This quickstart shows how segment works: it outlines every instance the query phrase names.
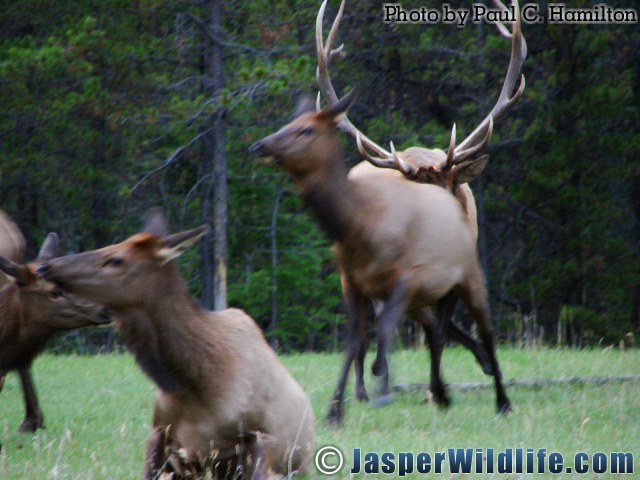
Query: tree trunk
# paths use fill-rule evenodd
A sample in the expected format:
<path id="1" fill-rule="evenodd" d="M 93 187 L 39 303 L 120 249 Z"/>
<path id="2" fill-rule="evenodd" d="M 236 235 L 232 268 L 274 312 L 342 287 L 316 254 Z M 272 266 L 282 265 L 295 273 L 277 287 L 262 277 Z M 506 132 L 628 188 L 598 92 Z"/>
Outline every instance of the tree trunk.
<path id="1" fill-rule="evenodd" d="M 483 268 L 488 286 L 490 281 L 490 274 L 488 261 L 487 240 L 488 231 L 487 227 L 484 196 L 484 175 L 480 175 L 475 181 L 473 187 L 477 213 L 478 241 L 478 250 L 482 268 Z M 483 51 L 485 40 L 485 35 L 482 22 L 476 25 L 476 43 L 481 53 L 479 63 L 481 71 L 485 71 L 485 59 Z M 484 117 L 486 108 L 482 108 L 480 122 Z"/>
<path id="2" fill-rule="evenodd" d="M 206 132 L 203 137 L 202 148 L 201 176 L 210 176 L 210 180 L 204 183 L 205 187 L 202 195 L 202 217 L 204 222 L 212 226 L 213 230 L 204 239 L 202 245 L 202 293 L 201 300 L 206 307 L 220 310 L 227 307 L 227 168 L 226 161 L 224 112 L 219 110 L 210 116 L 204 126 Z M 205 49 L 203 53 L 202 74 L 203 72 L 202 89 L 206 97 L 210 98 L 216 95 L 224 86 L 222 45 L 219 41 L 221 37 L 221 0 L 207 0 L 204 6 L 202 22 L 205 28 Z"/>
<path id="3" fill-rule="evenodd" d="M 640 278 L 640 166 L 632 175 L 632 193 L 631 198 L 634 215 L 633 221 L 635 225 L 635 243 L 638 248 L 636 248 L 636 257 L 637 261 L 636 278 Z M 635 54 L 631 58 L 632 72 L 635 109 L 636 130 L 640 132 L 640 41 L 636 41 L 634 47 Z M 640 282 L 636 281 L 635 286 L 632 291 L 631 314 L 631 322 L 637 333 L 640 334 Z"/>
<path id="4" fill-rule="evenodd" d="M 276 194 L 272 212 L 270 237 L 271 235 L 271 318 L 269 328 L 270 337 L 269 342 L 273 349 L 277 350 L 279 346 L 279 340 L 277 336 L 273 335 L 277 328 L 278 318 L 278 302 L 277 293 L 278 289 L 276 273 L 278 262 L 277 226 L 277 220 L 280 202 L 283 193 L 283 189 L 279 189 Z"/>

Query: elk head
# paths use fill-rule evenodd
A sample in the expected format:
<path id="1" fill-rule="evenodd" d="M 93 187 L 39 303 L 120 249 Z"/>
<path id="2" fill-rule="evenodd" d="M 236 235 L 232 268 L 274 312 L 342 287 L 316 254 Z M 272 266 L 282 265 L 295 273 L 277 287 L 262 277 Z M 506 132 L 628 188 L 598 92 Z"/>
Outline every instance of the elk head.
<path id="1" fill-rule="evenodd" d="M 353 90 L 327 109 L 316 112 L 313 103 L 303 99 L 296 112 L 294 120 L 276 132 L 253 144 L 249 149 L 249 153 L 258 157 L 259 164 L 268 165 L 275 165 L 287 171 L 296 179 L 324 169 L 328 162 L 334 162 L 340 160 L 339 145 L 335 136 L 335 128 L 344 116 L 354 100 L 355 96 Z M 311 148 L 320 144 L 323 148 Z"/>
<path id="2" fill-rule="evenodd" d="M 22 318 L 29 318 L 28 328 L 40 333 L 71 329 L 94 325 L 103 325 L 111 322 L 106 308 L 88 301 L 82 298 L 64 293 L 57 285 L 40 277 L 37 273 L 38 266 L 57 255 L 59 248 L 59 242 L 56 234 L 51 232 L 43 243 L 39 253 L 37 259 L 25 265 L 20 265 L 5 257 L 0 256 L 0 270 L 12 278 L 20 293 L 20 305 Z"/>
<path id="3" fill-rule="evenodd" d="M 516 15 L 510 31 L 501 23 L 496 24 L 500 33 L 512 41 L 510 62 L 502 89 L 496 104 L 488 115 L 466 139 L 456 146 L 456 128 L 454 123 L 447 153 L 439 149 L 428 149 L 420 147 L 412 147 L 402 151 L 396 151 L 391 141 L 390 152 L 376 144 L 354 126 L 346 116 L 340 120 L 340 127 L 357 142 L 358 148 L 363 158 L 378 167 L 398 170 L 406 177 L 417 182 L 438 184 L 455 192 L 456 186 L 471 181 L 481 173 L 487 163 L 488 155 L 473 158 L 489 143 L 493 129 L 493 123 L 519 99 L 525 88 L 524 76 L 519 76 L 527 51 L 527 47 L 520 28 L 520 14 L 517 0 L 511 0 Z M 317 78 L 320 88 L 316 107 L 320 110 L 320 95 L 330 106 L 339 101 L 330 78 L 328 68 L 331 60 L 342 53 L 343 46 L 334 49 L 333 45 L 344 10 L 345 0 L 342 0 L 338 13 L 325 43 L 323 38 L 322 23 L 327 0 L 325 0 L 318 13 L 316 21 Z M 493 1 L 502 12 L 508 9 L 498 0 Z M 512 94 L 518 81 L 520 80 L 517 90 Z"/>
<path id="4" fill-rule="evenodd" d="M 134 235 L 123 242 L 96 250 L 56 258 L 42 263 L 38 268 L 38 273 L 67 291 L 108 306 L 115 310 L 135 308 L 144 304 L 161 295 L 170 288 L 176 288 L 171 284 L 179 275 L 174 264 L 170 262 L 199 240 L 209 230 L 206 225 L 185 232 L 164 236 L 166 225 L 160 211 L 154 209 L 148 218 L 143 231 Z"/>

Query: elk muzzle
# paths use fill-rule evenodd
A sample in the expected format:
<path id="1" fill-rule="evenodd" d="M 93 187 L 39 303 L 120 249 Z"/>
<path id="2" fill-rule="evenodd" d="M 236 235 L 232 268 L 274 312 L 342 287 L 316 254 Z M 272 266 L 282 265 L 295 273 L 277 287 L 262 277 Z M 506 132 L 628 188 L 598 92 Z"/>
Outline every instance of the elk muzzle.
<path id="1" fill-rule="evenodd" d="M 275 155 L 271 153 L 265 138 L 256 142 L 249 147 L 248 152 L 251 156 L 256 157 L 256 162 L 260 165 L 267 166 L 271 166 L 275 165 L 279 163 L 279 159 Z"/>

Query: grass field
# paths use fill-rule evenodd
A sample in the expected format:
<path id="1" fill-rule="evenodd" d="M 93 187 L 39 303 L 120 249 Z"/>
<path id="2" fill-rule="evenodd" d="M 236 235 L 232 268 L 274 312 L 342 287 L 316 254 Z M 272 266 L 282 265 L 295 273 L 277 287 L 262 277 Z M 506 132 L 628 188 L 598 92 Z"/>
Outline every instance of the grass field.
<path id="1" fill-rule="evenodd" d="M 394 404 L 381 408 L 348 400 L 345 425 L 337 430 L 325 426 L 324 418 L 341 362 L 341 354 L 306 354 L 283 357 L 284 362 L 310 395 L 318 421 L 317 446 L 332 445 L 341 449 L 345 457 L 345 466 L 335 478 L 349 478 L 353 448 L 358 447 L 364 452 L 435 452 L 455 448 L 494 448 L 496 453 L 507 448 L 541 448 L 562 453 L 570 466 L 576 453 L 633 452 L 635 474 L 625 478 L 640 476 L 640 381 L 596 385 L 580 384 L 549 386 L 538 388 L 511 387 L 507 390 L 515 409 L 507 418 L 495 415 L 494 390 L 452 391 L 453 406 L 446 412 L 424 401 L 424 392 L 398 393 Z M 11 373 L 0 397 L 0 437 L 3 447 L 0 457 L 0 479 L 13 480 L 42 479 L 140 479 L 154 388 L 140 372 L 129 355 L 110 355 L 83 357 L 44 355 L 35 362 L 34 373 L 47 428 L 33 435 L 17 434 L 23 416 L 22 401 L 17 376 Z M 640 350 L 527 350 L 500 348 L 498 353 L 505 379 L 534 379 L 575 376 L 607 376 L 640 373 Z M 420 350 L 394 352 L 391 362 L 394 383 L 428 382 L 428 353 Z M 487 381 L 470 354 L 460 348 L 447 348 L 443 360 L 443 376 L 449 383 Z M 614 478 L 614 475 L 543 475 L 536 478 Z M 444 474 L 434 474 L 430 478 L 469 478 L 476 475 L 450 475 L 446 466 Z M 482 478 L 523 478 L 527 475 L 496 474 Z M 382 475 L 358 474 L 352 478 L 386 478 Z M 374 380 L 368 379 L 369 394 L 376 392 Z M 313 467 L 309 478 L 325 478 Z M 354 391 L 351 378 L 348 393 Z M 414 473 L 406 478 L 424 477 Z"/>

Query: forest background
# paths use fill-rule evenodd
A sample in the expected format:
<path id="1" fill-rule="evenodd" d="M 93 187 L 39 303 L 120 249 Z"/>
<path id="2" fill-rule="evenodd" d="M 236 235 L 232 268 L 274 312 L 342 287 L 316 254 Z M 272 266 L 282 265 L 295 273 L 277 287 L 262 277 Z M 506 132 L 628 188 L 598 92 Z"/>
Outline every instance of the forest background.
<path id="1" fill-rule="evenodd" d="M 285 175 L 254 164 L 246 148 L 290 119 L 299 97 L 316 92 L 314 26 L 319 0 L 137 0 L 20 1 L 4 2 L 0 17 L 0 206 L 23 230 L 31 259 L 48 231 L 58 231 L 65 251 L 75 252 L 117 242 L 139 230 L 146 209 L 161 205 L 169 214 L 172 232 L 206 223 L 215 227 L 201 245 L 180 260 L 194 293 L 209 307 L 240 306 L 257 320 L 274 346 L 285 351 L 339 348 L 345 319 L 337 273 L 327 241 L 303 206 Z M 522 26 L 530 51 L 524 67 L 528 87 L 519 103 L 496 125 L 487 169 L 472 185 L 479 208 L 479 247 L 488 282 L 492 313 L 501 339 L 520 344 L 635 345 L 640 339 L 640 30 L 635 25 L 555 25 L 544 22 Z M 497 97 L 509 57 L 509 45 L 490 24 L 395 25 L 382 23 L 382 1 L 348 0 L 337 43 L 345 43 L 346 56 L 332 62 L 332 78 L 340 93 L 356 88 L 359 96 L 349 118 L 380 145 L 392 140 L 399 150 L 414 145 L 446 148 L 454 121 L 461 139 L 487 114 Z M 100 330 L 69 334 L 57 346 L 82 352 L 119 347 L 114 332 Z M 354 143 L 345 138 L 345 154 L 350 165 L 360 161 Z M 406 2 L 405 8 L 441 8 L 441 1 Z M 338 0 L 328 2 L 325 31 L 337 10 Z M 416 333 L 407 324 L 401 338 L 415 342 Z M 610 7 L 630 8 L 630 0 L 609 0 Z M 589 8 L 600 2 L 570 1 L 569 6 Z M 469 8 L 469 2 L 450 1 L 451 8 Z M 469 321 L 461 311 L 458 318 L 465 326 Z"/>

